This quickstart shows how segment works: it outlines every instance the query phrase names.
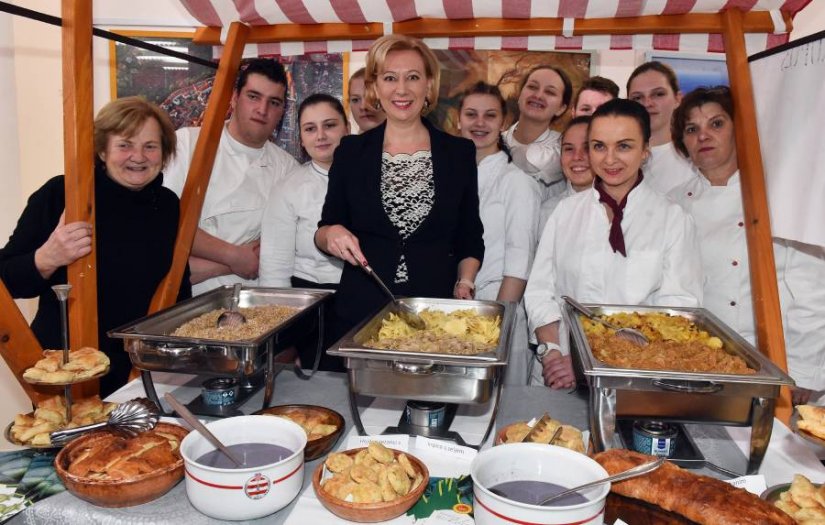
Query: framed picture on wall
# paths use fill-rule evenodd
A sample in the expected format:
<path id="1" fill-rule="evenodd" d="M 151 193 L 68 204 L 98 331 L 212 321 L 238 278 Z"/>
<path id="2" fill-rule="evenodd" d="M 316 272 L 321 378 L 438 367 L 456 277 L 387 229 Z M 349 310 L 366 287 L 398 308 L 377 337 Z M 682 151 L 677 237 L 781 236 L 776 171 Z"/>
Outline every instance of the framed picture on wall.
<path id="1" fill-rule="evenodd" d="M 724 54 L 691 55 L 673 52 L 669 53 L 665 52 L 650 51 L 645 53 L 645 61 L 658 61 L 666 64 L 673 68 L 678 78 L 681 91 L 684 95 L 698 87 L 710 87 L 720 85 L 729 85 L 728 73 Z"/>

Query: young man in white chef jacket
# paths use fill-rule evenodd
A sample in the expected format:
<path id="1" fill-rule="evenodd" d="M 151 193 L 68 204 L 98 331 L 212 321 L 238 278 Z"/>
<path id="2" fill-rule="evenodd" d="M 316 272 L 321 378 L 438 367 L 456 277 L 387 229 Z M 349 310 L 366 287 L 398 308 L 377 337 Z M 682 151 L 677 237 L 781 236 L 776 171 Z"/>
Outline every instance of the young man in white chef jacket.
<path id="1" fill-rule="evenodd" d="M 240 282 L 246 286 L 256 286 L 259 266 L 259 242 L 263 210 L 271 188 L 298 165 L 295 158 L 268 140 L 284 115 L 287 81 L 283 66 L 273 59 L 255 59 L 240 71 L 231 101 L 232 115 L 223 129 L 192 249 L 190 263 L 194 296 L 221 286 Z M 164 171 L 164 185 L 181 195 L 201 128 L 190 127 L 177 130 L 177 154 Z"/>

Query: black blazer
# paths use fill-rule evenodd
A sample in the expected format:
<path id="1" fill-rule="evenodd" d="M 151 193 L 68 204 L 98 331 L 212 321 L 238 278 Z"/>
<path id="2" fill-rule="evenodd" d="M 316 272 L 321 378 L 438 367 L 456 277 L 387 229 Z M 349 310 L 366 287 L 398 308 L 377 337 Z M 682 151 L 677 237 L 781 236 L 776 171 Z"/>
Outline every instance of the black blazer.
<path id="1" fill-rule="evenodd" d="M 383 209 L 380 187 L 385 124 L 363 134 L 344 137 L 336 150 L 329 174 L 329 185 L 319 226 L 341 224 L 351 231 L 359 240 L 361 249 L 372 267 L 397 296 L 451 297 L 457 274 L 457 263 L 468 256 L 482 261 L 484 252 L 483 227 L 480 219 L 474 143 L 469 140 L 447 134 L 423 119 L 430 135 L 435 191 L 434 204 L 427 218 L 407 239 L 403 240 Z M 362 269 L 346 264 L 343 272 L 334 311 L 353 325 L 387 302 L 377 285 Z M 393 280 L 397 264 L 402 253 L 407 264 L 409 279 L 407 283 L 395 284 Z"/>

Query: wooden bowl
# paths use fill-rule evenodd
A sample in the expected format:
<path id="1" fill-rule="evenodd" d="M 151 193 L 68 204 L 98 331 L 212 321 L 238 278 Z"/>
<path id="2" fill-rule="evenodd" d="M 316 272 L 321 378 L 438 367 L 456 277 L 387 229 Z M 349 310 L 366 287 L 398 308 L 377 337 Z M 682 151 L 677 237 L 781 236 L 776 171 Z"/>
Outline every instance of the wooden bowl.
<path id="1" fill-rule="evenodd" d="M 341 414 L 326 407 L 313 405 L 292 404 L 270 407 L 253 413 L 257 415 L 265 415 L 282 416 L 294 413 L 299 413 L 308 416 L 319 416 L 323 424 L 335 425 L 337 427 L 335 431 L 329 435 L 314 439 L 308 441 L 305 450 L 305 461 L 312 461 L 324 455 L 331 450 L 344 431 L 345 427 L 345 420 Z"/>
<path id="2" fill-rule="evenodd" d="M 320 483 L 324 467 L 323 463 L 319 464 L 313 473 L 312 482 L 318 500 L 331 512 L 337 516 L 349 521 L 370 523 L 390 520 L 403 514 L 417 502 L 423 493 L 429 482 L 429 473 L 427 467 L 417 458 L 405 452 L 416 471 L 423 475 L 423 480 L 415 489 L 391 502 L 367 503 L 359 503 L 349 502 L 335 497 L 322 489 Z M 358 448 L 342 452 L 353 457 L 365 448 Z M 391 448 L 396 457 L 403 452 Z"/>
<path id="3" fill-rule="evenodd" d="M 88 445 L 109 435 L 108 431 L 91 433 L 71 441 L 55 458 L 56 471 L 67 490 L 79 498 L 98 506 L 112 508 L 134 506 L 154 500 L 167 492 L 183 478 L 184 468 L 182 458 L 166 468 L 127 480 L 96 480 L 74 475 L 68 472 L 69 458 L 73 450 Z M 175 435 L 181 440 L 190 432 L 181 426 L 161 422 L 157 424 L 156 430 Z"/>

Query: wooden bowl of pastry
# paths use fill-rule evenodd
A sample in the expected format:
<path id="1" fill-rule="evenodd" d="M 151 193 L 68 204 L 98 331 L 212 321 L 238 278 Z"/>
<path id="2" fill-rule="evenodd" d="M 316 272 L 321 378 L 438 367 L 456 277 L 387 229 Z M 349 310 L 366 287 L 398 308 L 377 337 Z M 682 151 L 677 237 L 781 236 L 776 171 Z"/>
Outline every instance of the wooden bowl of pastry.
<path id="1" fill-rule="evenodd" d="M 96 432 L 75 439 L 59 452 L 55 459 L 55 469 L 67 490 L 79 498 L 98 506 L 111 508 L 134 506 L 154 500 L 167 492 L 183 478 L 184 472 L 183 460 L 179 454 L 180 443 L 189 431 L 181 426 L 159 422 L 155 428 L 134 438 L 124 438 L 108 431 Z"/>
<path id="2" fill-rule="evenodd" d="M 349 450 L 330 454 L 325 461 L 317 467 L 313 474 L 312 483 L 318 500 L 332 513 L 346 520 L 357 522 L 381 522 L 400 516 L 416 504 L 430 481 L 427 467 L 415 457 L 397 450 L 387 448 L 373 441 L 369 447 Z"/>
<path id="3" fill-rule="evenodd" d="M 581 431 L 574 426 L 562 424 L 555 420 L 551 420 L 551 423 L 545 431 L 538 434 L 532 442 L 555 445 L 570 449 L 584 454 L 586 448 L 584 444 L 583 435 Z M 513 423 L 502 428 L 497 433 L 494 445 L 498 445 L 521 442 L 531 429 L 525 421 Z M 558 425 L 562 427 L 561 433 L 550 444 L 550 441 Z"/>
<path id="4" fill-rule="evenodd" d="M 292 404 L 269 407 L 254 413 L 258 415 L 267 415 L 283 417 L 296 423 L 303 428 L 307 435 L 307 444 L 305 450 L 305 461 L 311 461 L 320 457 L 330 451 L 343 433 L 345 426 L 345 420 L 340 413 L 325 407 L 313 405 Z"/>

